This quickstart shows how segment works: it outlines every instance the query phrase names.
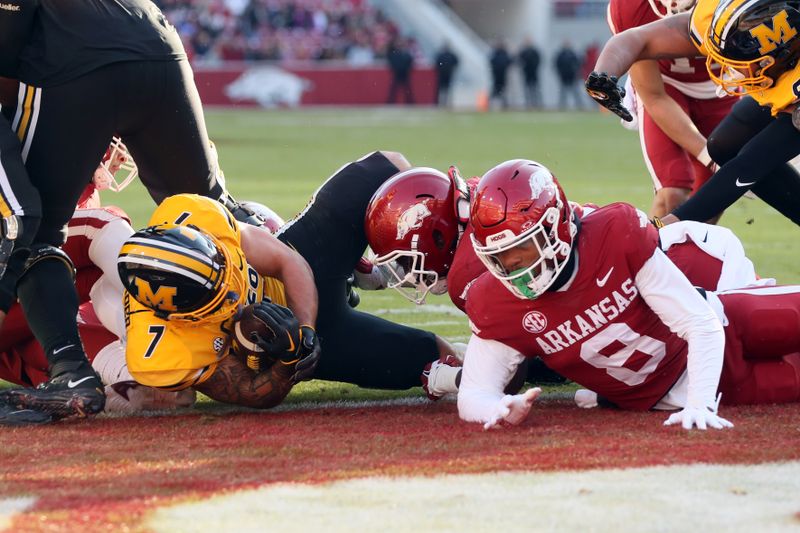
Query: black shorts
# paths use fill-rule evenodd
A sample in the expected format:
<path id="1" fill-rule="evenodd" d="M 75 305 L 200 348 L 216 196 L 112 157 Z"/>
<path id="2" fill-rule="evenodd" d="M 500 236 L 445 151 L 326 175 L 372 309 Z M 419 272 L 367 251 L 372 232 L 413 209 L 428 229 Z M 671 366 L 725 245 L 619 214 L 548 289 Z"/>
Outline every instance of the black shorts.
<path id="1" fill-rule="evenodd" d="M 348 164 L 332 176 L 318 189 L 305 209 L 279 231 L 278 238 L 299 252 L 312 267 L 319 296 L 317 328 L 322 344 L 322 356 L 314 378 L 347 382 L 370 388 L 403 389 L 420 385 L 420 375 L 425 365 L 439 357 L 434 334 L 394 323 L 348 307 L 346 300 L 346 281 L 367 246 L 364 221 L 367 206 L 374 192 L 390 177 L 398 172 L 397 168 L 381 154 L 376 152 L 356 162 Z"/>
<path id="2" fill-rule="evenodd" d="M 42 221 L 35 241 L 59 246 L 64 240 L 63 228 L 71 216 L 82 191 L 90 181 L 113 135 L 118 134 L 127 145 L 139 169 L 140 178 L 156 202 L 172 194 L 187 192 L 218 198 L 225 192 L 217 181 L 199 96 L 187 61 L 132 61 L 111 64 L 60 85 L 44 88 L 22 84 L 16 109 L 2 109 L 22 144 L 22 156 L 32 184 L 39 192 L 42 206 Z"/>

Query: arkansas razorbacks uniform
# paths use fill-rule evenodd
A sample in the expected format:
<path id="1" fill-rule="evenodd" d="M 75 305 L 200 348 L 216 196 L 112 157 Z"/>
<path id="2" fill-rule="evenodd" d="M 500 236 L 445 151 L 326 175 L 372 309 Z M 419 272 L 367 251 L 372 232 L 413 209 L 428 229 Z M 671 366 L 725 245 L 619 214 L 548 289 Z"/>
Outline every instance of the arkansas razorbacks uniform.
<path id="1" fill-rule="evenodd" d="M 474 335 L 469 344 L 459 394 L 459 411 L 464 420 L 488 420 L 488 410 L 503 394 L 503 387 L 523 358 L 538 356 L 553 370 L 627 409 L 678 408 L 685 406 L 688 384 L 687 365 L 724 353 L 723 370 L 718 390 L 723 392 L 723 404 L 800 401 L 800 331 L 800 287 L 764 287 L 708 294 L 710 306 L 660 250 L 658 234 L 643 214 L 627 204 L 612 204 L 583 216 L 576 244 L 576 263 L 570 279 L 558 290 L 550 290 L 534 300 L 517 298 L 489 273 L 481 276 L 471 289 L 467 309 Z M 724 326 L 725 342 L 714 336 L 718 316 Z"/>
<path id="2" fill-rule="evenodd" d="M 709 77 L 703 55 L 692 58 L 662 59 L 658 63 L 667 94 L 684 110 L 706 138 L 728 113 L 739 97 L 731 96 L 717 97 L 715 84 Z M 644 158 L 656 190 L 666 187 L 672 187 L 697 190 L 710 177 L 711 172 L 660 129 L 642 106 L 641 99 L 637 99 L 637 109 L 640 139 Z M 611 0 L 608 7 L 608 25 L 614 34 L 659 20 L 648 0 Z"/>

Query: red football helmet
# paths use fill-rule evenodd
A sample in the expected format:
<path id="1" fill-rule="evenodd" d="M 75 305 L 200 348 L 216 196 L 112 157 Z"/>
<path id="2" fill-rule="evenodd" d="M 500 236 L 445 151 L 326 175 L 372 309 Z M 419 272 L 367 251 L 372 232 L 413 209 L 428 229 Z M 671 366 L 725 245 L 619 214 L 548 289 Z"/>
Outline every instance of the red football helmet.
<path id="1" fill-rule="evenodd" d="M 138 175 L 138 169 L 133 159 L 126 146 L 118 136 L 114 136 L 93 176 L 93 183 L 98 190 L 102 190 L 109 189 L 115 192 L 119 192 L 131 183 Z"/>
<path id="2" fill-rule="evenodd" d="M 473 228 L 472 240 L 476 254 L 493 274 L 514 294 L 520 298 L 535 299 L 551 286 L 568 261 L 577 228 L 574 220 L 573 209 L 556 179 L 548 169 L 538 163 L 527 160 L 511 160 L 492 168 L 480 180 L 472 205 L 470 217 Z M 531 264 L 508 272 L 502 260 L 503 253 L 520 246 L 535 250 L 536 259 Z"/>
<path id="3" fill-rule="evenodd" d="M 451 167 L 448 175 L 432 168 L 418 167 L 399 173 L 388 180 L 375 192 L 367 208 L 365 218 L 365 230 L 369 245 L 377 256 L 374 260 L 375 264 L 386 267 L 393 277 L 388 286 L 397 290 L 408 299 L 418 304 L 423 304 L 427 293 L 442 294 L 447 290 L 446 277 L 453 260 L 458 243 L 468 216 L 469 201 L 466 185 L 455 167 Z"/>

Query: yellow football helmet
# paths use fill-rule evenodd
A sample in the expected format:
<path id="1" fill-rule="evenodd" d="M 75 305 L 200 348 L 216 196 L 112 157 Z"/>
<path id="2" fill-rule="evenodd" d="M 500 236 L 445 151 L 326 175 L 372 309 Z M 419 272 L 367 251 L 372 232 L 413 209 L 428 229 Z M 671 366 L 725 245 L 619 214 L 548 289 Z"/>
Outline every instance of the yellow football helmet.
<path id="1" fill-rule="evenodd" d="M 224 321 L 235 313 L 244 287 L 238 287 L 238 277 L 232 275 L 230 252 L 217 239 L 195 227 L 170 224 L 147 227 L 132 235 L 122 246 L 117 263 L 120 276 L 124 286 L 134 299 L 163 319 L 202 322 L 213 320 Z"/>
<path id="2" fill-rule="evenodd" d="M 705 44 L 708 52 L 707 69 L 712 79 L 728 94 L 741 94 L 762 93 L 758 101 L 784 107 L 797 98 L 797 82 L 800 78 L 800 69 L 798 65 L 798 54 L 800 47 L 800 0 L 722 0 L 714 11 Z M 763 93 L 767 90 L 786 93 L 767 97 Z M 716 72 L 717 64 L 722 68 Z"/>

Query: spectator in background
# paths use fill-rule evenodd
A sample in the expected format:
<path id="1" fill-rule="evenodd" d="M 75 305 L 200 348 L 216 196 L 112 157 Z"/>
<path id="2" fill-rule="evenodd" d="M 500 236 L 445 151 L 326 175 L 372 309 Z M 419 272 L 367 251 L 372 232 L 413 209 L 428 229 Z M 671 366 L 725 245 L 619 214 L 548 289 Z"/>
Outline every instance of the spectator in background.
<path id="1" fill-rule="evenodd" d="M 577 83 L 583 61 L 578 56 L 568 41 L 564 41 L 562 47 L 557 53 L 555 59 L 555 66 L 561 86 L 559 97 L 559 107 L 562 109 L 567 109 L 567 96 L 570 95 L 574 103 L 576 109 L 583 108 L 583 100 L 582 89 Z"/>
<path id="2" fill-rule="evenodd" d="M 489 61 L 492 77 L 493 86 L 491 96 L 491 103 L 496 106 L 499 101 L 499 105 L 504 109 L 508 108 L 508 101 L 506 93 L 508 69 L 514 61 L 508 51 L 504 42 L 500 39 L 493 50 Z"/>
<path id="3" fill-rule="evenodd" d="M 438 106 L 450 106 L 450 94 L 453 75 L 459 63 L 459 58 L 450 48 L 449 43 L 445 42 L 435 58 L 434 63 L 437 75 L 437 95 L 436 100 Z"/>
<path id="4" fill-rule="evenodd" d="M 389 46 L 387 58 L 392 77 L 391 83 L 387 99 L 388 104 L 397 103 L 397 95 L 398 91 L 403 91 L 406 104 L 414 104 L 414 99 L 411 84 L 411 77 L 413 68 L 414 59 L 405 40 L 397 37 Z"/>
<path id="5" fill-rule="evenodd" d="M 526 38 L 519 52 L 517 57 L 523 76 L 525 103 L 526 108 L 538 108 L 542 106 L 541 97 L 541 93 L 539 85 L 539 76 L 540 54 L 530 38 Z"/>

